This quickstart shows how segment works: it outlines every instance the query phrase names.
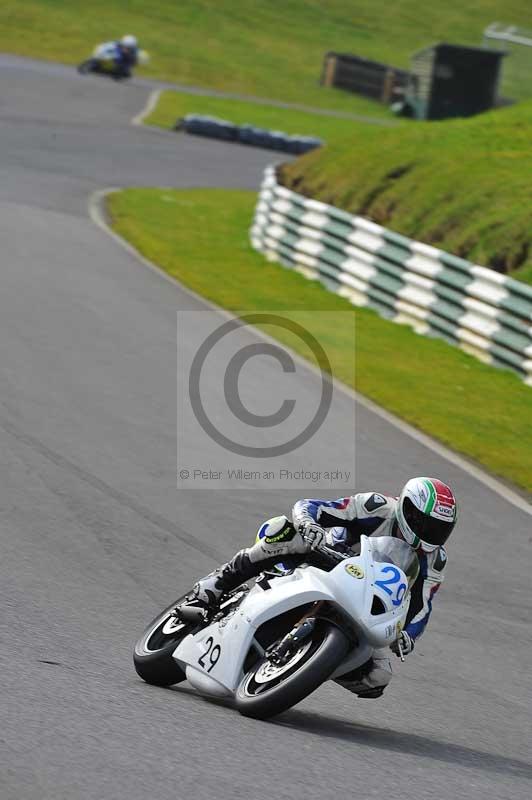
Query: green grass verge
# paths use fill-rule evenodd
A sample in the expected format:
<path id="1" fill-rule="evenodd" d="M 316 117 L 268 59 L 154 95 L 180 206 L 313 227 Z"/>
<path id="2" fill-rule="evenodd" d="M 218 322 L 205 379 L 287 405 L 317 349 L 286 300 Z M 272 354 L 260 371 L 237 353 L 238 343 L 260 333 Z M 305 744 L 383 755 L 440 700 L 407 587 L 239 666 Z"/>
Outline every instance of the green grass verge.
<path id="1" fill-rule="evenodd" d="M 236 124 L 249 124 L 273 130 L 281 130 L 289 134 L 317 135 L 327 142 L 333 142 L 340 137 L 352 134 L 361 123 L 352 120 L 266 105 L 253 102 L 185 94 L 173 91 L 163 92 L 155 109 L 149 117 L 144 120 L 145 124 L 168 128 L 173 127 L 177 119 L 189 113 L 211 115 L 228 120 Z M 394 124 L 409 124 L 402 121 L 390 120 Z M 370 107 L 367 114 L 371 113 Z"/>
<path id="2" fill-rule="evenodd" d="M 517 270 L 514 277 L 530 281 L 532 274 L 532 101 L 485 114 L 473 118 L 426 124 L 415 124 L 387 129 L 357 125 L 349 136 L 335 139 L 334 147 L 321 148 L 285 166 L 282 171 L 283 183 L 297 191 L 367 217 L 394 230 L 476 262 L 506 272 Z"/>
<path id="3" fill-rule="evenodd" d="M 130 189 L 109 196 L 108 207 L 114 229 L 146 256 L 191 289 L 230 311 L 255 310 L 304 310 L 333 311 L 354 314 L 357 322 L 356 357 L 356 389 L 407 421 L 526 490 L 532 492 L 532 451 L 530 447 L 530 414 L 532 390 L 511 373 L 486 366 L 444 342 L 418 336 L 408 328 L 385 321 L 369 309 L 355 309 L 343 299 L 326 291 L 320 284 L 305 280 L 300 274 L 267 262 L 251 248 L 247 237 L 256 197 L 251 191 Z M 314 334 L 326 344 L 335 375 L 352 385 L 347 349 L 350 345 L 345 325 L 332 328 L 316 314 Z"/>
<path id="4" fill-rule="evenodd" d="M 422 8 L 413 0 L 326 0 L 179 0 L 93 0 L 85 3 L 61 0 L 2 0 L 0 15 L 0 50 L 73 63 L 79 62 L 96 42 L 134 32 L 152 55 L 152 62 L 144 73 L 172 81 L 327 107 L 360 110 L 359 100 L 353 95 L 321 89 L 318 84 L 323 56 L 327 50 L 355 53 L 399 66 L 407 66 L 412 52 L 436 41 L 479 45 L 483 28 L 501 16 L 500 0 L 479 0 L 469 4 L 459 0 L 425 0 Z M 508 21 L 519 24 L 529 18 L 529 0 L 506 0 L 503 13 Z"/>

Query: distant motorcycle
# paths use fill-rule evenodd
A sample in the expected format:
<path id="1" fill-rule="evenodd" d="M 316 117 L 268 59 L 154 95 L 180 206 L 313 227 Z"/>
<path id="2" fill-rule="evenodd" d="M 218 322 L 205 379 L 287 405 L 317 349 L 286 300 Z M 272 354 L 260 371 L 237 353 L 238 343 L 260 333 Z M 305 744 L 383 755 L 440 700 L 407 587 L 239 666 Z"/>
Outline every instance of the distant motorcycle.
<path id="1" fill-rule="evenodd" d="M 360 556 L 345 555 L 325 547 L 309 555 L 309 562 L 284 575 L 265 571 L 250 590 L 246 585 L 226 595 L 217 609 L 207 610 L 195 606 L 192 598 L 187 606 L 178 600 L 155 618 L 135 645 L 134 656 L 135 671 L 148 683 L 165 687 L 186 680 L 200 693 L 210 697 L 233 697 L 240 714 L 262 719 L 278 714 L 299 702 L 326 681 L 346 674 L 368 661 L 374 649 L 389 646 L 398 638 L 405 623 L 410 599 L 410 589 L 420 570 L 417 555 L 404 541 L 389 537 L 361 537 Z"/>
<path id="2" fill-rule="evenodd" d="M 77 68 L 79 73 L 83 75 L 90 73 L 104 75 L 116 80 L 123 80 L 132 76 L 131 68 L 130 64 L 125 63 L 118 42 L 106 42 L 95 47 L 91 57 L 79 64 Z M 146 51 L 142 50 L 137 53 L 137 64 L 146 64 L 149 60 L 149 55 Z"/>

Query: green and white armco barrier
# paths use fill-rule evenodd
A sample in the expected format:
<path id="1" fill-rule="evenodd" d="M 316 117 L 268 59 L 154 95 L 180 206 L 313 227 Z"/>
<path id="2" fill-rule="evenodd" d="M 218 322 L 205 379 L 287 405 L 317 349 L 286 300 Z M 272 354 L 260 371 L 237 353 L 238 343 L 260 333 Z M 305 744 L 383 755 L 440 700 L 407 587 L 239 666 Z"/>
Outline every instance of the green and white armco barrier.
<path id="1" fill-rule="evenodd" d="M 311 279 L 319 279 L 330 290 L 346 298 L 355 305 L 372 307 L 384 316 L 409 325 L 422 334 L 439 336 L 488 363 L 515 370 L 532 386 L 532 288 L 498 273 L 388 230 L 370 221 L 318 201 L 307 198 L 278 185 L 274 168 L 266 170 L 250 234 L 253 246 L 268 258 L 295 269 Z"/>

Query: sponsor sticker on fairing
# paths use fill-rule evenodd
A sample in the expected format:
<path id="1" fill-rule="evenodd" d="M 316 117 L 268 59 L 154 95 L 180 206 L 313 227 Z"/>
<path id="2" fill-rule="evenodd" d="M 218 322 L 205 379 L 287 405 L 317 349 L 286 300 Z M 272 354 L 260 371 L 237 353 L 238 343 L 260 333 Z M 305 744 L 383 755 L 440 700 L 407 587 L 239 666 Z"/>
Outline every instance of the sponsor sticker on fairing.
<path id="1" fill-rule="evenodd" d="M 347 564 L 344 569 L 353 577 L 361 580 L 364 576 L 364 572 L 362 568 L 357 565 L 353 564 Z"/>

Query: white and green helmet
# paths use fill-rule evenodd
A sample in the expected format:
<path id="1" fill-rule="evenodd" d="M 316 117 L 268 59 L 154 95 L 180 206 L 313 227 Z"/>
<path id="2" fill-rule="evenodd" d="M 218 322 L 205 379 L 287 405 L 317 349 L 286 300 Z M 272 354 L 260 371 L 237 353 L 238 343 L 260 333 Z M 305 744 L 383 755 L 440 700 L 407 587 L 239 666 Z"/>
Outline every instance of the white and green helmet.
<path id="1" fill-rule="evenodd" d="M 138 44 L 137 38 L 133 35 L 127 34 L 122 37 L 120 41 L 123 46 L 130 49 L 134 49 L 137 48 Z"/>
<path id="2" fill-rule="evenodd" d="M 399 529 L 406 542 L 415 548 L 421 547 L 425 552 L 430 552 L 443 545 L 450 535 L 456 523 L 456 500 L 450 487 L 436 479 L 425 477 L 417 477 L 409 480 L 403 488 L 397 504 L 396 516 Z"/>

